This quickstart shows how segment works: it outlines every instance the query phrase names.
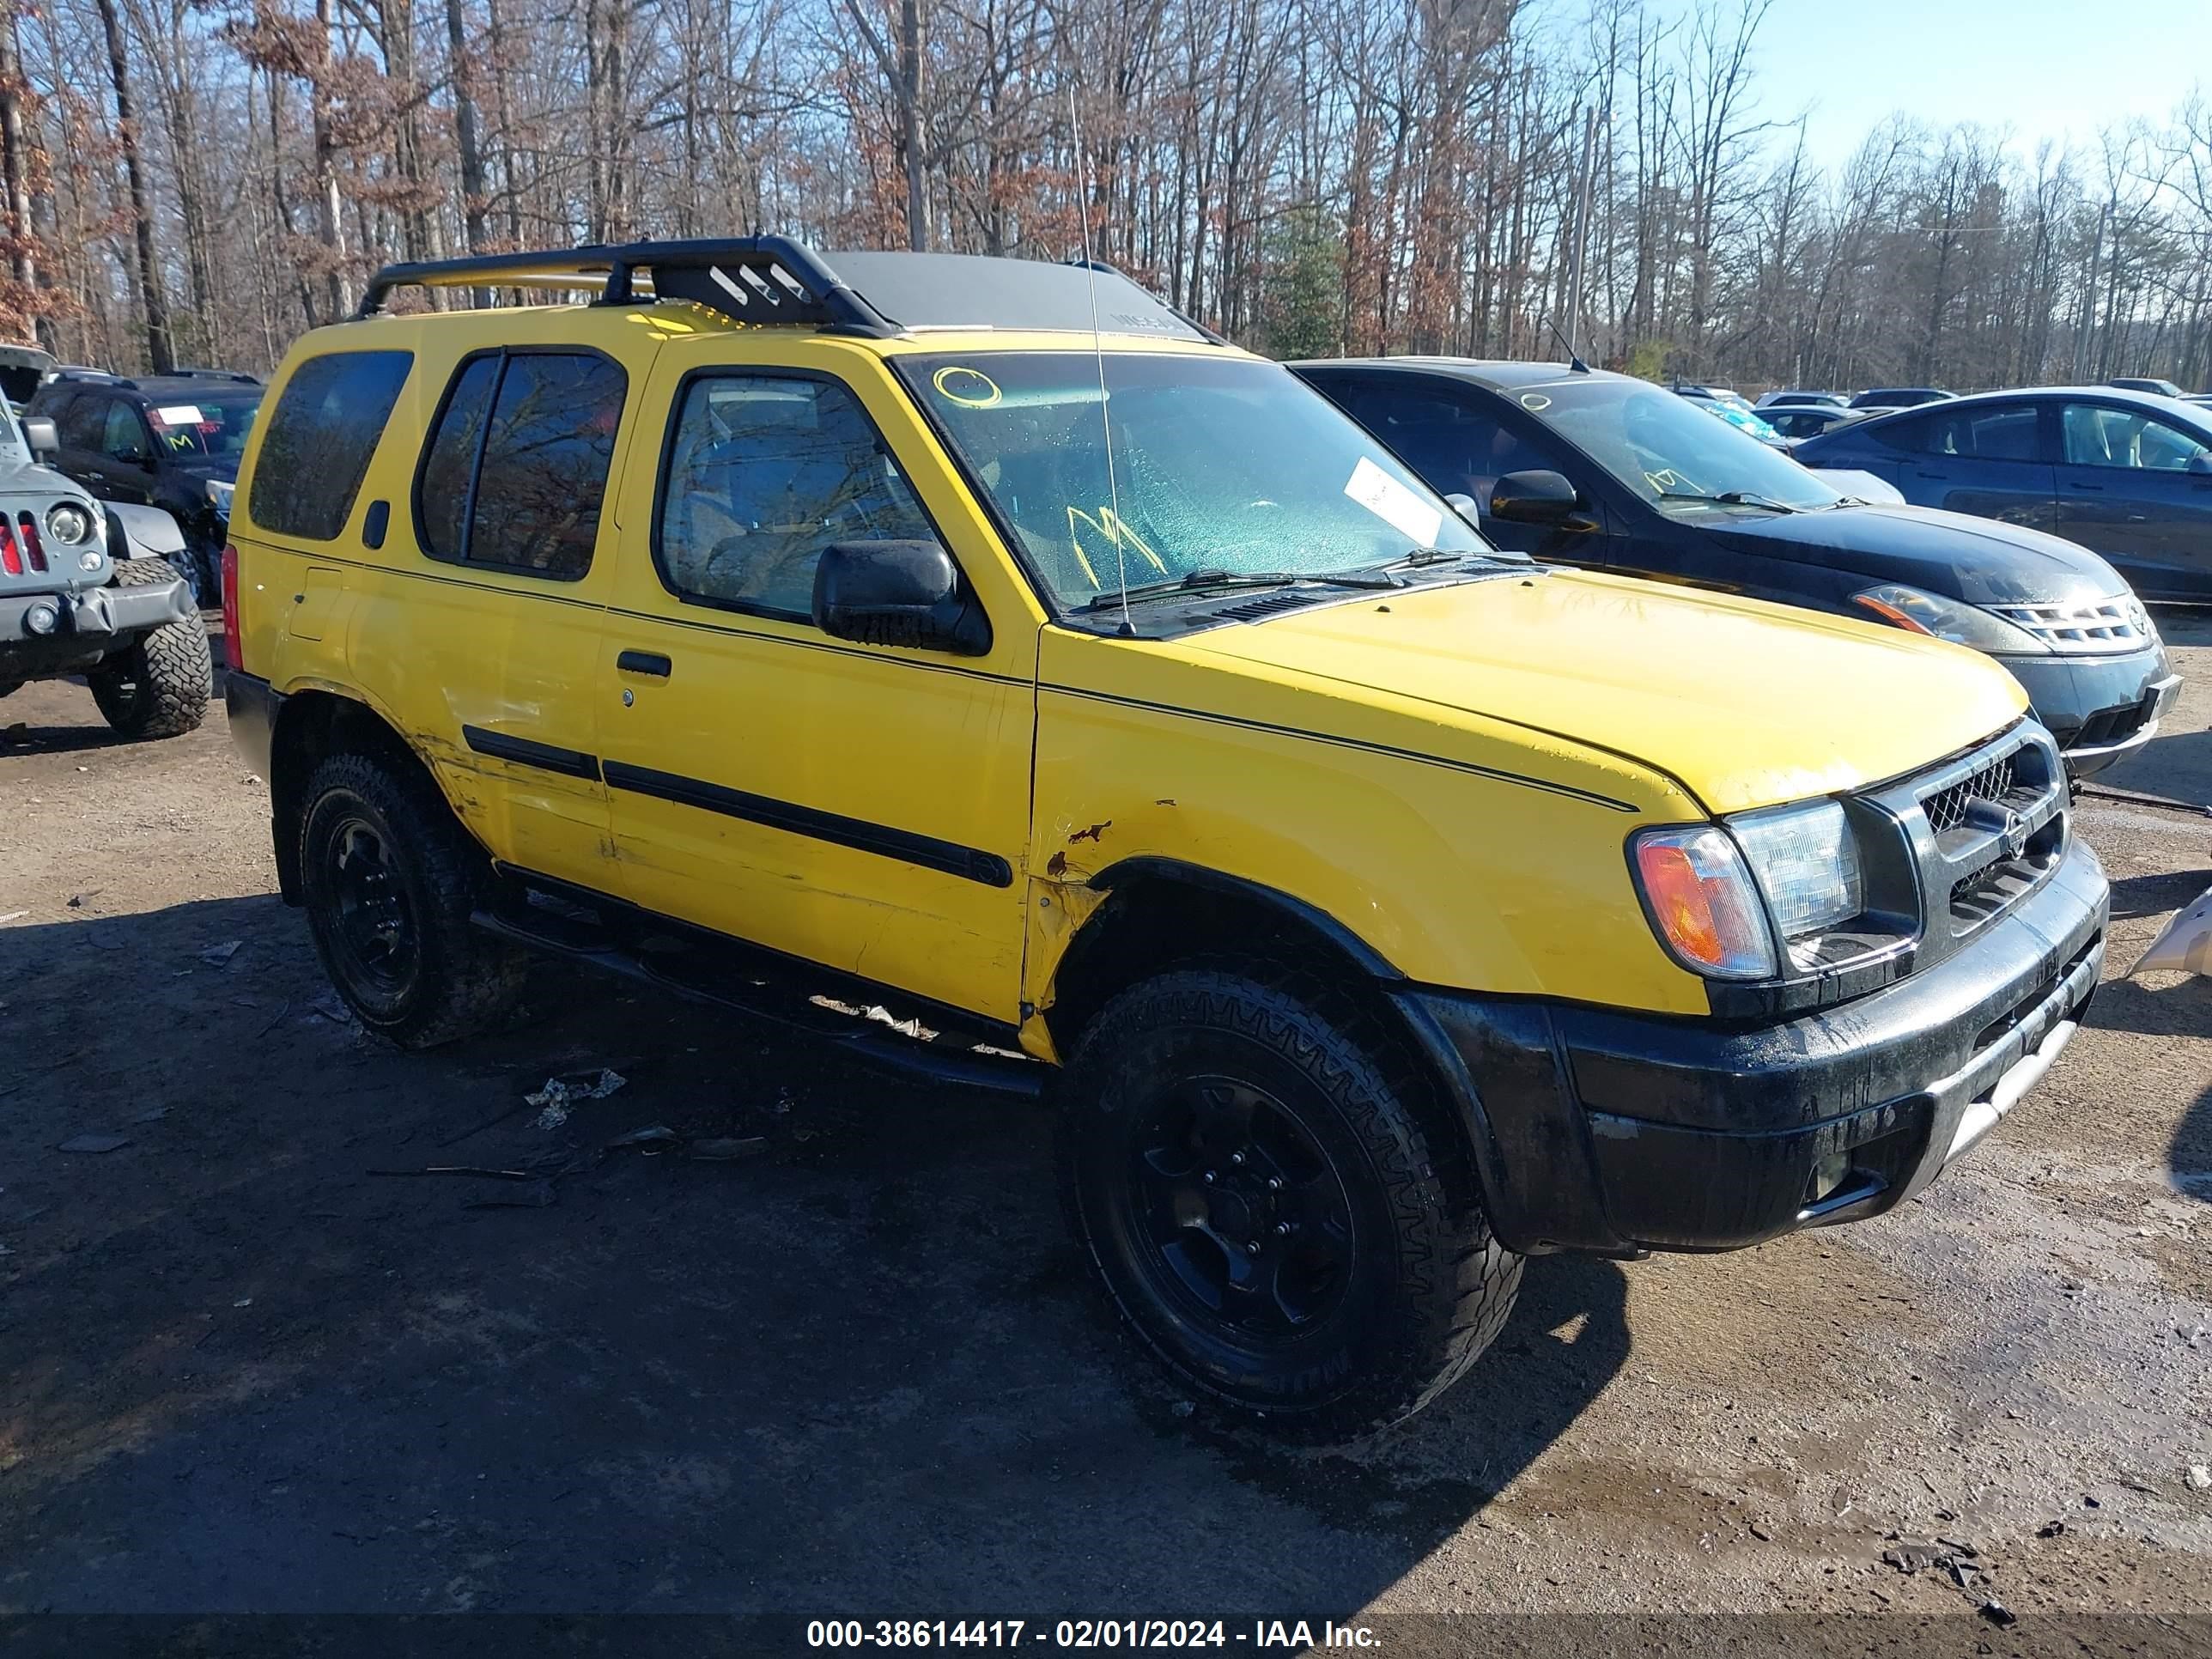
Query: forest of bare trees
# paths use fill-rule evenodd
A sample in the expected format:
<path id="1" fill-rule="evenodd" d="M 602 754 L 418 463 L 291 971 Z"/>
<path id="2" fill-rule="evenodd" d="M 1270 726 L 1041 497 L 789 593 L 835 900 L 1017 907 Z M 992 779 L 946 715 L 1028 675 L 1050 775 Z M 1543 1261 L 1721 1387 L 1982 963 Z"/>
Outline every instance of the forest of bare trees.
<path id="1" fill-rule="evenodd" d="M 1278 354 L 1397 351 L 1553 355 L 1556 330 L 1613 366 L 1761 385 L 1933 382 L 1961 387 L 2150 372 L 2197 386 L 2212 378 L 2212 105 L 2199 95 L 2161 120 L 2115 119 L 2088 149 L 2021 155 L 2003 134 L 1893 117 L 1838 169 L 1808 157 L 1800 115 L 1760 96 L 1760 0 L 11 0 L 0 58 L 9 267 L 0 276 L 0 333 L 43 343 L 65 360 L 137 369 L 191 363 L 265 368 L 300 329 L 343 315 L 380 262 L 641 236 L 786 232 L 826 247 L 896 246 L 1066 258 L 1087 225 L 1093 251 L 1237 338 Z"/>

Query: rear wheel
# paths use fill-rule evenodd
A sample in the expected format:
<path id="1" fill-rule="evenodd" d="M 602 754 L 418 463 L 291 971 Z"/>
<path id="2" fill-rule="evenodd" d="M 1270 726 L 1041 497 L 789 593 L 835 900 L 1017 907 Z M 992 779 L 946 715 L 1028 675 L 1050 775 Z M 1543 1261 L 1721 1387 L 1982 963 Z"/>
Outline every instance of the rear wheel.
<path id="1" fill-rule="evenodd" d="M 325 760 L 310 777 L 302 820 L 300 866 L 302 898 L 319 957 L 333 985 L 365 1027 L 404 1047 L 420 1049 L 467 1036 L 496 1023 L 509 1012 L 520 993 L 526 963 L 520 951 L 471 927 L 470 916 L 491 896 L 493 875 L 482 849 L 467 836 L 432 782 L 419 771 L 364 754 L 341 754 Z"/>
<path id="2" fill-rule="evenodd" d="M 204 628 L 196 616 L 189 622 L 167 623 L 149 631 L 127 648 L 108 657 L 87 673 L 87 680 L 97 706 L 112 729 L 130 739 L 176 737 L 199 726 L 213 690 L 212 659 Z M 179 573 L 164 559 L 144 558 L 119 561 L 113 566 L 116 586 L 156 586 L 178 580 Z"/>
<path id="3" fill-rule="evenodd" d="M 1079 1237 L 1106 1291 L 1136 1335 L 1184 1382 L 1222 1406 L 1267 1416 L 1275 1430 L 1311 1440 L 1352 1436 L 1411 1415 L 1456 1380 L 1497 1335 L 1517 1293 L 1522 1262 L 1492 1236 L 1463 1158 L 1437 1157 L 1413 1103 L 1411 1070 L 1319 993 L 1285 989 L 1235 972 L 1198 968 L 1170 972 L 1115 998 L 1085 1031 L 1066 1070 L 1061 1148 L 1062 1184 Z"/>

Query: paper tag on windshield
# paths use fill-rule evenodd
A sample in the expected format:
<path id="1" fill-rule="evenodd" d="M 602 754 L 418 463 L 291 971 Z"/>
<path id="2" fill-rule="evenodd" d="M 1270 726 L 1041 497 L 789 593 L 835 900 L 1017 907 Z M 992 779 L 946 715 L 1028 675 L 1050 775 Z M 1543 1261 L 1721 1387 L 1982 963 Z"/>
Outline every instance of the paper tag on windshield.
<path id="1" fill-rule="evenodd" d="M 204 419 L 202 411 L 198 405 L 173 405 L 156 408 L 155 411 L 155 418 L 162 423 L 173 427 L 198 425 Z"/>
<path id="2" fill-rule="evenodd" d="M 1343 493 L 1409 538 L 1416 548 L 1433 547 L 1443 524 L 1443 514 L 1364 457 L 1357 463 Z"/>

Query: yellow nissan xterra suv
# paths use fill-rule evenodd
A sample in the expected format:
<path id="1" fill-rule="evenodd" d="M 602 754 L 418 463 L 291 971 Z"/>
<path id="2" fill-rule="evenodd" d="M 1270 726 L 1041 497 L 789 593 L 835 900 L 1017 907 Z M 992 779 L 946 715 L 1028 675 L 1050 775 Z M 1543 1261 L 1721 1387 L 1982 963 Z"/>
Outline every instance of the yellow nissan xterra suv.
<path id="1" fill-rule="evenodd" d="M 2002 669 L 1969 650 L 1860 623 L 1536 563 L 1494 550 L 1392 454 L 1283 368 L 1232 348 L 1106 269 L 924 254 L 836 255 L 757 240 L 636 245 L 388 268 L 352 321 L 308 334 L 289 353 L 239 478 L 225 576 L 232 729 L 271 786 L 277 867 L 334 983 L 368 1029 L 415 1048 L 463 1036 L 501 1014 L 529 948 L 561 952 L 707 998 L 812 1024 L 870 1057 L 967 1085 L 1030 1091 L 1054 1079 L 1069 1211 L 1097 1277 L 1138 1337 L 1201 1395 L 1322 1438 L 1411 1413 L 1461 1375 L 1502 1326 L 1528 1253 L 1720 1249 L 1891 1209 L 1990 1129 L 2068 1042 L 2099 978 L 2108 892 L 2094 854 L 2072 838 L 2060 757 Z M 379 316 L 394 289 L 425 286 L 596 293 L 596 301 Z M 920 1036 L 835 1011 L 876 1006 Z"/>

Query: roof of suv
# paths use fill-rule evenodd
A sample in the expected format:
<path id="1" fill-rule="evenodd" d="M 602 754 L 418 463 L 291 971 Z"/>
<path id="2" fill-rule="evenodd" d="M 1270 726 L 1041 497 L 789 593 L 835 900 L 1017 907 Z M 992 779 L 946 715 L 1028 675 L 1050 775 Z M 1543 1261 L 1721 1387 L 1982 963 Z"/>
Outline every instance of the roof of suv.
<path id="1" fill-rule="evenodd" d="M 951 254 L 868 252 L 821 254 L 781 237 L 641 242 L 390 265 L 377 272 L 365 292 L 358 315 L 374 316 L 398 287 L 594 291 L 600 305 L 624 306 L 672 300 L 697 304 L 742 325 L 805 325 L 881 340 L 950 330 L 1133 334 L 1162 340 L 1226 343 L 1126 276 L 1103 264 Z"/>
<path id="2" fill-rule="evenodd" d="M 1294 369 L 1317 369 L 1340 367 L 1368 369 L 1409 370 L 1443 374 L 1470 380 L 1492 391 L 1504 392 L 1548 383 L 1570 377 L 1617 380 L 1631 378 L 1604 370 L 1577 369 L 1566 363 L 1411 356 L 1376 358 L 1318 359 L 1287 364 Z"/>

